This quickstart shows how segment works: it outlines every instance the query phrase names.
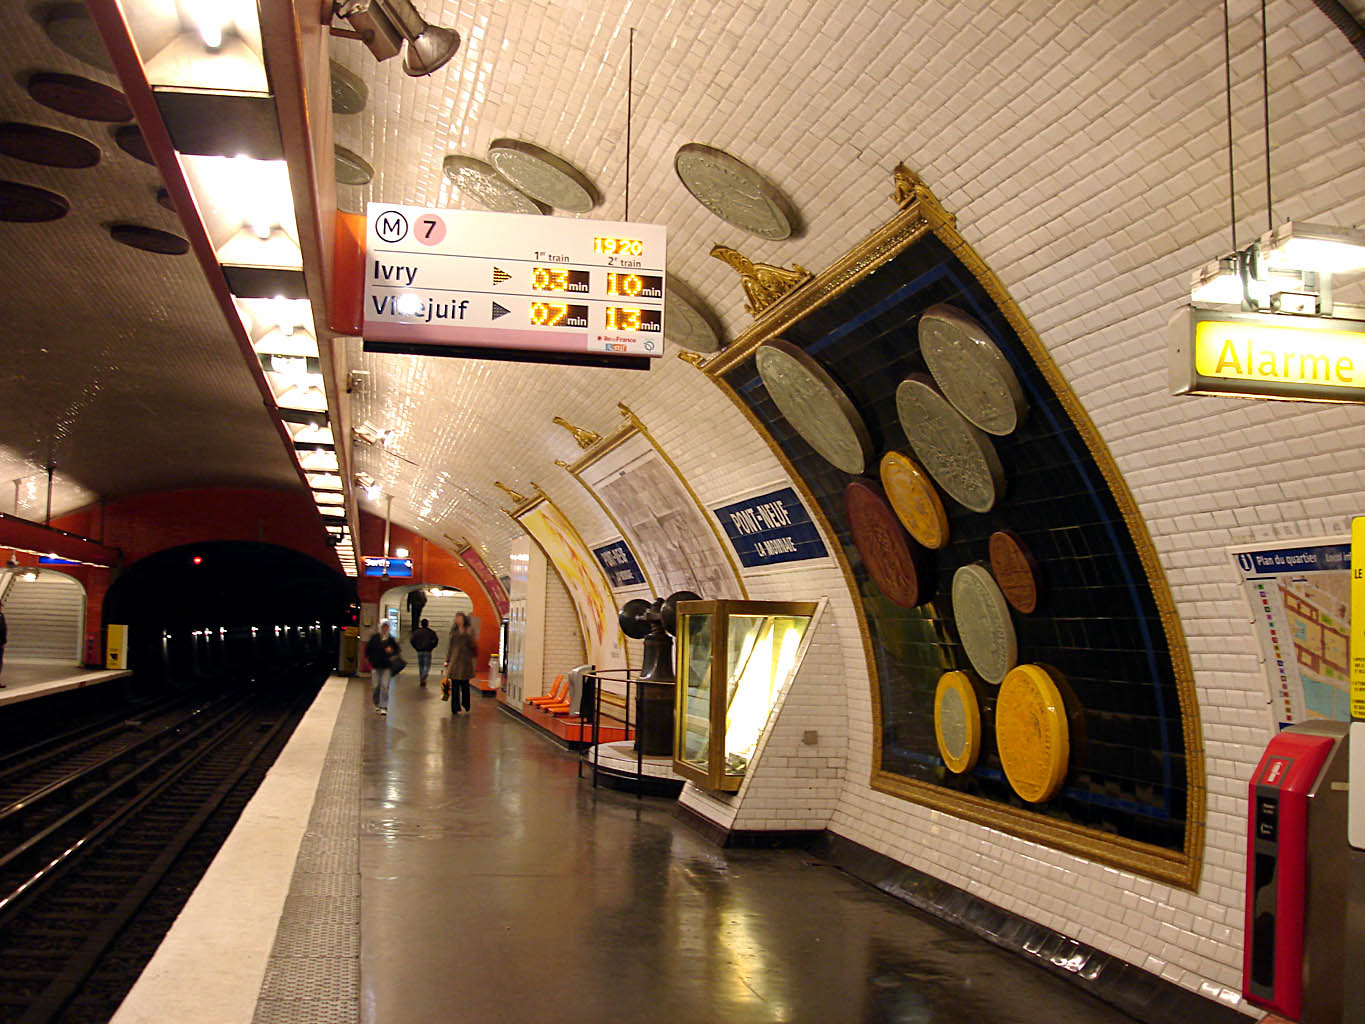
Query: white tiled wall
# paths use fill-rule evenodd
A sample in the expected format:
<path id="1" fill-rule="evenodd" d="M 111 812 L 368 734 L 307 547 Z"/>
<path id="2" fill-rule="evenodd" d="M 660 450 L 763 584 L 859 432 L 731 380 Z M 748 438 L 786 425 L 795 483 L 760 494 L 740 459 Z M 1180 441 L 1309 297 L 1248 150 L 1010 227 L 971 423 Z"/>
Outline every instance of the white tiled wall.
<path id="1" fill-rule="evenodd" d="M 669 266 L 713 304 L 732 336 L 749 323 L 734 275 L 706 254 L 715 241 L 737 246 L 750 258 L 822 269 L 890 215 L 890 169 L 901 159 L 923 176 L 1027 315 L 1106 441 L 1137 502 L 1166 573 L 1193 659 L 1207 761 L 1207 840 L 1197 893 L 1158 884 L 873 792 L 868 785 L 873 741 L 869 681 L 852 605 L 840 574 L 827 565 L 745 578 L 751 596 L 829 597 L 816 672 L 802 672 L 768 743 L 771 757 L 791 757 L 786 713 L 816 716 L 822 738 L 843 736 L 806 818 L 780 816 L 806 779 L 793 774 L 788 790 L 759 767 L 763 798 L 742 808 L 690 793 L 684 797 L 721 822 L 821 820 L 831 786 L 839 786 L 827 818 L 835 831 L 1217 999 L 1240 981 L 1244 782 L 1271 729 L 1267 688 L 1225 546 L 1240 541 L 1340 534 L 1360 507 L 1365 420 L 1359 409 L 1169 396 L 1164 325 L 1185 294 L 1188 271 L 1228 249 L 1221 4 L 1101 0 L 887 3 L 629 2 L 477 5 L 447 0 L 442 14 L 471 41 L 446 79 L 411 82 L 348 51 L 345 59 L 372 80 L 373 110 L 338 128 L 338 139 L 376 162 L 375 185 L 344 197 L 464 206 L 438 171 L 444 151 L 481 154 L 495 136 L 532 138 L 585 167 L 607 197 L 594 216 L 619 216 L 624 182 L 619 152 L 624 24 L 650 25 L 638 40 L 633 217 L 669 224 Z M 356 415 L 398 429 L 395 443 L 416 468 L 369 457 L 404 522 L 430 535 L 470 533 L 496 566 L 517 530 L 499 511 L 493 478 L 521 487 L 538 480 L 586 538 L 615 532 L 594 501 L 553 462 L 579 453 L 553 414 L 606 434 L 618 424 L 617 401 L 630 404 L 708 506 L 786 476 L 746 419 L 696 370 L 669 356 L 647 374 L 362 355 L 354 345 L 350 365 L 377 371 Z M 1347 224 L 1365 220 L 1365 64 L 1310 0 L 1269 0 L 1270 97 L 1275 216 Z M 689 200 L 672 171 L 672 152 L 690 140 L 726 147 L 779 182 L 803 213 L 805 234 L 782 244 L 746 239 Z M 1259 3 L 1231 2 L 1239 241 L 1266 228 L 1260 94 Z M 1342 280 L 1338 299 L 1361 302 L 1360 280 Z M 405 115 L 421 132 L 386 131 Z"/>

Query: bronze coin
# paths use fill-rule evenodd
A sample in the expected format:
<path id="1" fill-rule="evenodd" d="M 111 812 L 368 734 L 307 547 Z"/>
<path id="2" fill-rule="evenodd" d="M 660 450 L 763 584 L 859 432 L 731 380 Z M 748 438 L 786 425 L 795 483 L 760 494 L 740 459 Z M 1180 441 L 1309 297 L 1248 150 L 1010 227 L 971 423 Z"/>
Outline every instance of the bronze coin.
<path id="1" fill-rule="evenodd" d="M 1006 529 L 992 533 L 989 542 L 989 552 L 992 573 L 1004 596 L 1011 606 L 1023 613 L 1032 613 L 1037 609 L 1040 588 L 1038 563 L 1023 541 L 1014 531 Z"/>
<path id="2" fill-rule="evenodd" d="M 887 599 L 898 605 L 909 608 L 920 604 L 920 570 L 916 560 L 917 547 L 912 544 L 895 512 L 887 502 L 879 485 L 868 479 L 858 479 L 851 482 L 845 489 L 845 506 L 851 534 L 868 574 Z"/>

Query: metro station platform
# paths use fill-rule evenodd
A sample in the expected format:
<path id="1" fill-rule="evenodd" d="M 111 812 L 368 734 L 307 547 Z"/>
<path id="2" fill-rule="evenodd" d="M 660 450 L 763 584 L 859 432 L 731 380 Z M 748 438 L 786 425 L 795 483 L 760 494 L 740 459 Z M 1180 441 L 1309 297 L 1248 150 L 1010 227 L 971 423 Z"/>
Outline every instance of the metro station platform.
<path id="1" fill-rule="evenodd" d="M 969 934 L 929 918 L 801 850 L 722 849 L 675 816 L 673 801 L 593 788 L 578 772 L 580 758 L 488 702 L 476 701 L 467 715 L 452 716 L 437 687 L 396 686 L 387 718 L 370 708 L 368 679 L 331 678 L 114 1021 L 231 1024 L 284 1022 L 724 1022 L 1032 1022 L 1114 1024 L 1132 1019 L 1065 982 Z"/>
<path id="2" fill-rule="evenodd" d="M 76 689 L 133 676 L 130 671 L 120 670 L 87 669 L 73 664 L 10 659 L 5 662 L 0 679 L 6 685 L 0 691 L 0 705 L 24 701 L 58 692 Z"/>

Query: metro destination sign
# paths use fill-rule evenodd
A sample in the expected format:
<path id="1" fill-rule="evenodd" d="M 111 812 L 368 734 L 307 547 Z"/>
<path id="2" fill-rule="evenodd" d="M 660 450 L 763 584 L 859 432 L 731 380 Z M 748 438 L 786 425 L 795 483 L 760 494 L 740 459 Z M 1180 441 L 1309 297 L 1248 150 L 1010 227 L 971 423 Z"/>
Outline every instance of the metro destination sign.
<path id="1" fill-rule="evenodd" d="M 475 211 L 443 210 L 372 203 L 368 207 L 363 333 L 366 350 L 645 368 L 663 353 L 666 234 L 664 226 Z"/>

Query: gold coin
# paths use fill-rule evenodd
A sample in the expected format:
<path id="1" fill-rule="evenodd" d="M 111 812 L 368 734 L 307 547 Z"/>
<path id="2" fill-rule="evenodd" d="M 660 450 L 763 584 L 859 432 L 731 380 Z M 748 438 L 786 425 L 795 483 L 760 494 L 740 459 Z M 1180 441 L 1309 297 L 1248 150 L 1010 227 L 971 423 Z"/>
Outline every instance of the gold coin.
<path id="1" fill-rule="evenodd" d="M 925 470 L 911 458 L 897 451 L 884 454 L 880 464 L 880 476 L 888 499 L 900 520 L 912 537 L 926 548 L 939 549 L 946 545 L 949 531 L 947 515 L 940 496 Z"/>
<path id="2" fill-rule="evenodd" d="M 934 708 L 935 735 L 939 751 L 950 771 L 959 774 L 970 771 L 974 766 L 980 751 L 981 730 L 979 706 L 975 692 L 967 675 L 961 671 L 950 671 L 942 674 L 937 687 Z"/>
<path id="3" fill-rule="evenodd" d="M 995 721 L 996 742 L 1004 771 L 1013 789 L 1023 799 L 1031 803 L 1040 803 L 1052 798 L 1066 776 L 1069 754 L 1069 738 L 1066 712 L 1059 690 L 1046 671 L 1038 665 L 1023 664 L 1015 667 L 1003 679 L 996 702 Z"/>

